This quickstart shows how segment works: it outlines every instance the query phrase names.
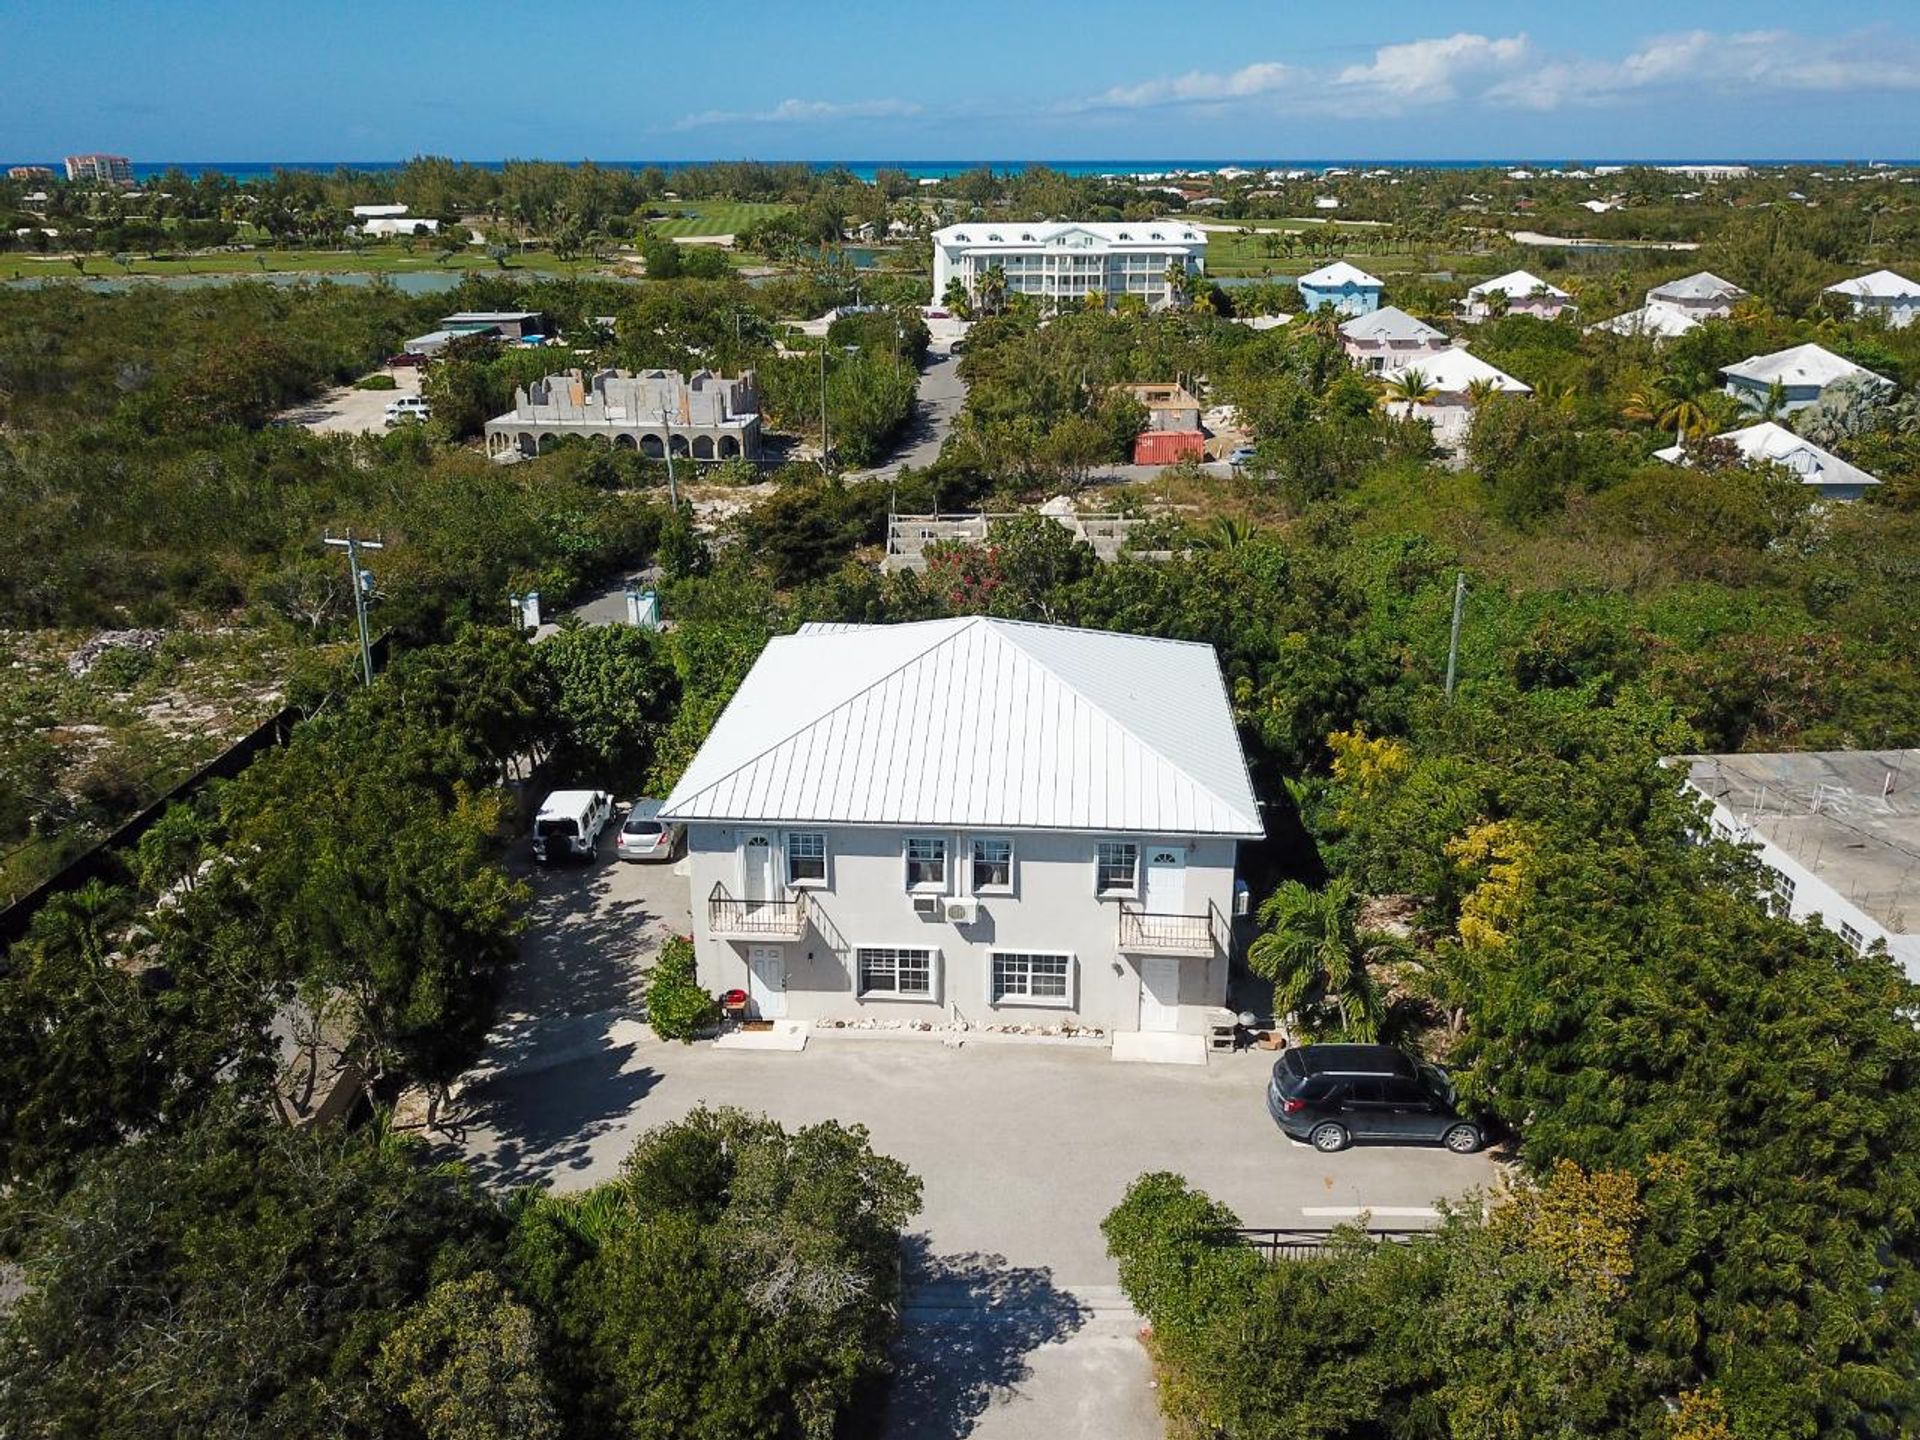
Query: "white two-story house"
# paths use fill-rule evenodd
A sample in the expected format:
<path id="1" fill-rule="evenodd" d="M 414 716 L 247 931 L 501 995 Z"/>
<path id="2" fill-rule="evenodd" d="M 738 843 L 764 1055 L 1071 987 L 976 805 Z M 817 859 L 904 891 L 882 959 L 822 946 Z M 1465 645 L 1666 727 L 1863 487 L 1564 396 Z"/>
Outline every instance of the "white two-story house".
<path id="1" fill-rule="evenodd" d="M 811 625 L 768 645 L 666 802 L 663 815 L 686 823 L 699 978 L 709 990 L 744 989 L 761 1017 L 812 1021 L 872 1017 L 975 1026 L 1074 1022 L 1109 1032 L 1203 1032 L 1226 997 L 1239 845 L 1264 833 L 1217 661 L 1209 645 L 966 616 L 900 625 Z"/>

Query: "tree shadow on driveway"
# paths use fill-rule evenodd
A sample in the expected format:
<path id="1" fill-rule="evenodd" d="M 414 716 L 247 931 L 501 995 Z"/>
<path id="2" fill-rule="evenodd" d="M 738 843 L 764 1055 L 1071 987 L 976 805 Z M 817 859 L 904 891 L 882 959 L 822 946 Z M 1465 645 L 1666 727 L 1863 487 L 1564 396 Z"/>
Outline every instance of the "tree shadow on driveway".
<path id="1" fill-rule="evenodd" d="M 970 1435 L 984 1412 L 1031 1376 L 1030 1353 L 1067 1338 L 1087 1323 L 1088 1311 L 1071 1293 L 1054 1287 L 1048 1268 L 1010 1266 L 1003 1257 L 976 1253 L 932 1255 L 924 1236 L 910 1235 L 902 1241 L 906 1291 L 901 1335 L 894 1348 L 895 1371 L 878 1431 L 890 1440 L 955 1440 Z"/>
<path id="2" fill-rule="evenodd" d="M 480 1082 L 463 1094 L 459 1117 L 442 1125 L 446 1139 L 459 1145 L 468 1168 L 482 1183 L 503 1188 L 554 1181 L 595 1166 L 594 1140 L 626 1125 L 634 1109 L 658 1083 L 659 1075 L 651 1066 L 626 1069 L 636 1050 L 632 1044 L 615 1045 L 603 1041 L 595 1049 L 530 1073 L 505 1072 Z"/>

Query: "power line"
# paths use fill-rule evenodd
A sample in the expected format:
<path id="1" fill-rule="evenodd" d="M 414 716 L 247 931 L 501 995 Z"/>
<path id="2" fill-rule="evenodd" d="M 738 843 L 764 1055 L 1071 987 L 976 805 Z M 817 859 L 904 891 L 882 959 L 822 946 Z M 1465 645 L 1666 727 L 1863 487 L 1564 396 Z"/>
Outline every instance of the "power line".
<path id="1" fill-rule="evenodd" d="M 366 598 L 372 584 L 373 575 L 360 564 L 361 549 L 378 550 L 385 549 L 382 541 L 357 539 L 349 529 L 344 537 L 334 537 L 329 533 L 322 535 L 326 546 L 344 549 L 347 558 L 350 582 L 353 592 L 361 651 L 363 683 L 370 686 L 373 680 L 373 663 L 366 605 Z"/>

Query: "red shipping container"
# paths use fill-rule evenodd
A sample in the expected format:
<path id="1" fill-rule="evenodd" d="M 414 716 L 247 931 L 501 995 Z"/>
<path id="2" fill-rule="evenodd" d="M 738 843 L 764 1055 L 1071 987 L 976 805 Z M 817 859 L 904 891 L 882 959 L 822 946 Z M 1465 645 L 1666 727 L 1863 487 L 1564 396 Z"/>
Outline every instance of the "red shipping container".
<path id="1" fill-rule="evenodd" d="M 1137 437 L 1134 450 L 1133 463 L 1141 465 L 1166 465 L 1184 459 L 1205 460 L 1205 437 L 1201 430 L 1175 430 L 1163 431 L 1147 430 Z"/>

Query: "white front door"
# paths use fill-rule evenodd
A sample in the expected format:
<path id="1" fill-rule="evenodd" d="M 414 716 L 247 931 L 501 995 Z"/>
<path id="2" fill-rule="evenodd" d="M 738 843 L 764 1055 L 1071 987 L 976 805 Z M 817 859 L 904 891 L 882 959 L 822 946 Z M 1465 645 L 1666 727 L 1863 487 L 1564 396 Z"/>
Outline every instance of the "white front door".
<path id="1" fill-rule="evenodd" d="M 782 1018 L 787 1012 L 784 948 L 776 945 L 753 945 L 748 950 L 749 980 L 749 995 L 756 1013 L 763 1019 Z"/>
<path id="2" fill-rule="evenodd" d="M 1165 915 L 1187 914 L 1185 895 L 1185 870 L 1186 852 L 1183 847 L 1151 845 L 1146 852 L 1144 908 L 1148 914 Z"/>
<path id="3" fill-rule="evenodd" d="M 743 837 L 742 860 L 742 896 L 749 901 L 765 901 L 777 898 L 775 889 L 774 852 L 770 835 L 765 833 L 748 833 Z"/>
<path id="4" fill-rule="evenodd" d="M 1172 1032 L 1178 1029 L 1180 961 L 1172 957 L 1144 957 L 1138 962 L 1141 981 L 1139 1016 L 1139 1030 L 1149 1032 Z"/>

